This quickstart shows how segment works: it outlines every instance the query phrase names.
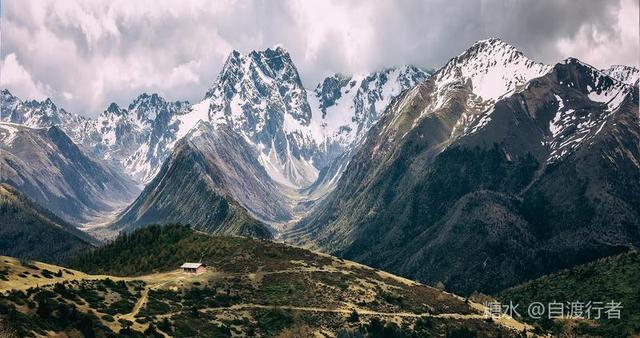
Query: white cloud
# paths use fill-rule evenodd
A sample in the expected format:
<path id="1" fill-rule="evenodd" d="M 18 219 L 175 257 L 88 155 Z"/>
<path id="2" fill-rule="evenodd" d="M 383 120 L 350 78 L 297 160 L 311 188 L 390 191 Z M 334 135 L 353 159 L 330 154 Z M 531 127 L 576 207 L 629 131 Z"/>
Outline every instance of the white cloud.
<path id="1" fill-rule="evenodd" d="M 15 95 L 23 97 L 38 99 L 44 99 L 49 95 L 50 89 L 38 82 L 34 81 L 29 72 L 19 63 L 15 54 L 11 53 L 5 57 L 0 66 L 0 87 L 7 88 Z"/>
<path id="2" fill-rule="evenodd" d="M 557 46 L 558 50 L 563 51 L 568 55 L 577 57 L 593 65 L 602 69 L 607 68 L 613 64 L 639 65 L 640 57 L 640 30 L 638 12 L 639 14 L 639 5 L 637 0 L 622 0 L 621 5 L 615 14 L 617 22 L 609 28 L 614 30 L 616 34 L 613 35 L 602 31 L 595 27 L 585 24 L 581 26 L 579 32 L 574 36 L 558 40 Z"/>
<path id="3" fill-rule="evenodd" d="M 124 106 L 142 92 L 156 92 L 170 99 L 199 100 L 217 76 L 227 55 L 233 48 L 245 53 L 279 44 L 289 50 L 306 86 L 313 87 L 325 76 L 335 72 L 351 73 L 369 71 L 389 65 L 408 64 L 436 69 L 476 40 L 492 36 L 502 37 L 536 60 L 553 63 L 572 55 L 600 67 L 612 63 L 638 64 L 638 0 L 590 1 L 579 6 L 570 1 L 550 0 L 511 2 L 500 0 L 407 0 L 400 2 L 389 0 L 280 0 L 276 1 L 244 0 L 184 0 L 179 2 L 167 0 L 64 0 L 3 1 L 0 59 L 16 62 L 7 70 L 22 80 L 12 80 L 25 98 L 50 95 L 70 110 L 89 115 L 99 114 L 112 100 Z"/>

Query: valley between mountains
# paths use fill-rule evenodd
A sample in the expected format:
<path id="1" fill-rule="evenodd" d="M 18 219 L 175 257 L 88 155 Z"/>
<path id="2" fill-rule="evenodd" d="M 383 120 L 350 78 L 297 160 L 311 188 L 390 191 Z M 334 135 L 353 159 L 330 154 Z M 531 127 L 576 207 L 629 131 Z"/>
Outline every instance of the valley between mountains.
<path id="1" fill-rule="evenodd" d="M 520 284 L 610 257 L 632 257 L 640 244 L 640 160 L 639 69 L 625 65 L 600 70 L 572 57 L 550 66 L 530 59 L 509 43 L 494 38 L 478 41 L 435 71 L 402 65 L 360 75 L 335 74 L 306 89 L 289 53 L 281 46 L 245 54 L 233 51 L 200 102 L 168 101 L 156 94 L 141 94 L 125 107 L 112 102 L 97 118 L 87 118 L 57 106 L 50 100 L 25 102 L 5 89 L 0 94 L 0 254 L 8 256 L 0 266 L 0 316 L 19 336 L 55 334 L 197 336 L 202 329 L 223 336 L 375 335 L 416 337 L 527 336 L 557 332 L 611 337 L 638 334 L 636 304 L 631 304 L 620 325 L 573 326 L 565 322 L 524 324 L 511 318 L 484 320 L 482 305 L 473 299 L 501 297 Z M 213 268 L 204 275 L 186 276 L 174 270 L 186 261 L 203 261 Z M 606 290 L 599 297 L 616 296 L 617 290 Z M 624 258 L 619 261 L 632 267 L 636 260 Z"/>

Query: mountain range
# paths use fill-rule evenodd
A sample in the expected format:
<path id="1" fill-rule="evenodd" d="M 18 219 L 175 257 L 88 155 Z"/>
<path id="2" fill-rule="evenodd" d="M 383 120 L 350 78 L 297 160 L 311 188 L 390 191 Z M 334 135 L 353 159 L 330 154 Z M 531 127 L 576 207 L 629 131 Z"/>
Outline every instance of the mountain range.
<path id="1" fill-rule="evenodd" d="M 297 209 L 306 209 L 307 198 L 301 198 L 297 191 L 314 186 L 303 195 L 325 194 L 349 159 L 343 154 L 354 149 L 367 130 L 384 112 L 390 100 L 404 90 L 424 80 L 429 74 L 419 68 L 407 66 L 391 68 L 370 74 L 353 76 L 335 75 L 324 80 L 313 90 L 306 90 L 288 53 L 280 47 L 245 55 L 235 51 L 230 54 L 220 74 L 201 102 L 191 105 L 185 101 L 168 102 L 156 94 L 141 94 L 125 109 L 113 103 L 95 119 L 89 119 L 60 109 L 50 100 L 24 102 L 3 89 L 0 120 L 33 128 L 59 127 L 88 155 L 126 174 L 138 185 L 146 185 L 152 181 L 181 138 L 189 138 L 189 132 L 201 121 L 207 122 L 216 129 L 228 128 L 245 140 L 243 150 L 256 155 L 252 171 L 262 174 L 252 177 L 244 177 L 245 181 L 259 181 L 263 189 L 245 191 L 239 185 L 231 189 L 236 193 L 233 197 L 257 219 L 272 224 L 284 223 L 292 219 Z M 325 184 L 314 183 L 320 173 L 323 177 Z M 136 187 L 128 182 L 127 189 Z M 79 219 L 67 219 L 77 223 Z M 56 208 L 45 203 L 49 209 Z"/>
<path id="2" fill-rule="evenodd" d="M 435 72 L 411 66 L 394 67 L 363 75 L 332 74 L 312 89 L 306 89 L 290 55 L 282 46 L 243 54 L 234 50 L 200 102 L 168 101 L 155 94 L 142 94 L 124 109 L 112 102 L 97 118 L 86 118 L 57 107 L 51 100 L 23 101 L 4 89 L 0 94 L 0 178 L 34 203 L 94 235 L 109 237 L 152 224 L 183 223 L 209 233 L 283 239 L 432 284 L 443 283 L 448 290 L 466 294 L 476 291 L 495 292 L 538 276 L 634 248 L 640 244 L 640 125 L 638 121 L 638 69 L 624 65 L 599 70 L 572 57 L 552 66 L 531 60 L 514 47 L 496 38 L 478 41 Z"/>
<path id="3" fill-rule="evenodd" d="M 640 242 L 640 126 L 638 122 L 638 88 L 619 81 L 575 58 L 550 66 L 531 61 L 515 48 L 496 38 L 477 42 L 468 50 L 451 60 L 427 80 L 405 92 L 391 104 L 386 114 L 370 131 L 337 184 L 337 188 L 285 235 L 289 241 L 313 246 L 329 252 L 432 284 L 442 282 L 451 290 L 461 293 L 476 291 L 493 292 L 552 271 L 637 247 Z"/>

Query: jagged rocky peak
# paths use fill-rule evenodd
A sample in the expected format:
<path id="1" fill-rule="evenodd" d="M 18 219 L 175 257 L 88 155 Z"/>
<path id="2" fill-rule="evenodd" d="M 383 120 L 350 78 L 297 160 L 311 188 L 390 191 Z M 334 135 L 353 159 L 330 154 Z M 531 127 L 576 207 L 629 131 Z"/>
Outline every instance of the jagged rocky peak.
<path id="1" fill-rule="evenodd" d="M 640 69 L 632 66 L 622 65 L 612 65 L 610 68 L 601 70 L 602 72 L 615 79 L 629 85 L 638 85 L 640 77 Z"/>
<path id="2" fill-rule="evenodd" d="M 152 123 L 160 116 L 165 114 L 167 118 L 174 114 L 179 114 L 187 111 L 189 107 L 189 101 L 181 101 L 169 102 L 156 93 L 151 94 L 143 93 L 133 100 L 128 107 L 128 111 L 135 113 L 135 117 L 142 123 Z"/>
<path id="3" fill-rule="evenodd" d="M 244 118 L 249 123 L 253 122 L 261 128 L 265 122 L 265 116 L 266 110 L 270 112 L 269 120 L 273 119 L 282 121 L 285 115 L 290 115 L 298 122 L 304 125 L 308 125 L 311 118 L 311 112 L 306 98 L 306 94 L 297 70 L 288 52 L 281 47 L 276 47 L 260 51 L 252 51 L 246 56 L 235 50 L 230 54 L 218 79 L 206 94 L 205 98 L 211 98 L 211 112 L 224 111 L 226 115 L 239 113 L 245 116 L 236 116 L 235 120 Z M 257 105 L 262 105 L 261 109 L 253 109 Z"/>
<path id="4" fill-rule="evenodd" d="M 234 86 L 242 82 L 246 76 L 252 75 L 252 71 L 260 70 L 262 75 L 266 75 L 265 80 L 269 79 L 274 80 L 287 80 L 293 78 L 294 81 L 299 81 L 299 76 L 291 58 L 288 52 L 281 47 L 269 48 L 263 51 L 251 51 L 247 56 L 236 50 L 232 51 L 227 58 L 217 80 L 207 92 L 206 97 L 211 97 L 222 83 Z M 232 93 L 226 93 L 228 98 Z"/>
<path id="5" fill-rule="evenodd" d="M 356 82 L 351 81 L 351 77 L 340 73 L 327 77 L 315 88 L 314 92 L 318 99 L 320 104 L 319 107 L 323 113 L 323 119 L 326 115 L 326 109 L 334 104 L 341 98 L 343 89 L 346 86 L 351 83 L 350 89 L 354 87 Z"/>
<path id="6" fill-rule="evenodd" d="M 145 92 L 137 97 L 129 104 L 128 109 L 130 111 L 137 111 L 142 112 L 155 109 L 162 106 L 166 105 L 166 100 L 155 93 L 149 95 Z"/>
<path id="7" fill-rule="evenodd" d="M 165 99 L 161 97 L 156 93 L 149 94 L 145 92 L 134 99 L 129 106 L 129 110 L 133 110 L 135 107 L 143 105 L 150 106 L 148 105 L 154 106 L 161 105 L 165 103 Z"/>
<path id="8" fill-rule="evenodd" d="M 324 135 L 330 140 L 344 146 L 348 146 L 361 139 L 369 128 L 382 116 L 392 99 L 405 90 L 412 87 L 425 80 L 430 76 L 429 72 L 414 66 L 401 66 L 389 68 L 366 74 L 347 75 L 341 74 L 335 74 L 324 79 L 314 90 L 313 108 L 320 111 L 313 114 L 320 116 Z"/>
<path id="9" fill-rule="evenodd" d="M 15 110 L 22 102 L 19 98 L 15 96 L 7 89 L 3 89 L 0 93 L 0 121 L 6 122 L 11 121 L 12 114 Z"/>
<path id="10" fill-rule="evenodd" d="M 276 46 L 274 49 L 269 48 L 263 51 L 252 51 L 249 55 L 256 65 L 260 67 L 263 72 L 273 78 L 281 80 L 290 80 L 299 81 L 297 70 L 294 66 L 289 53 L 285 49 L 280 46 Z"/>
<path id="11" fill-rule="evenodd" d="M 57 107 L 50 98 L 46 98 L 46 99 L 42 101 L 32 100 L 26 101 L 25 104 L 28 107 L 33 109 L 37 109 L 43 112 L 53 113 L 57 111 L 58 109 Z"/>
<path id="12" fill-rule="evenodd" d="M 344 94 L 348 94 L 352 91 L 369 92 L 373 92 L 372 99 L 382 99 L 382 93 L 378 93 L 383 86 L 389 85 L 388 91 L 388 96 L 400 94 L 396 91 L 406 89 L 415 85 L 423 81 L 429 76 L 429 72 L 414 66 L 407 66 L 392 67 L 366 74 L 349 75 L 338 73 L 325 78 L 314 90 L 314 95 L 319 98 L 321 110 L 325 111 L 327 107 L 334 105 Z"/>
<path id="13" fill-rule="evenodd" d="M 53 101 L 49 98 L 41 101 L 35 100 L 22 101 L 5 88 L 1 93 L 0 100 L 0 121 L 22 124 L 31 127 L 38 128 L 42 128 L 68 123 L 81 123 L 83 119 L 67 112 L 63 109 L 56 106 Z"/>
<path id="14" fill-rule="evenodd" d="M 112 114 L 120 116 L 120 115 L 124 115 L 126 114 L 126 110 L 121 109 L 116 102 L 112 102 L 103 113 L 104 114 Z"/>
<path id="15" fill-rule="evenodd" d="M 471 88 L 474 93 L 485 101 L 494 101 L 508 94 L 512 93 L 531 79 L 542 76 L 550 70 L 550 66 L 530 60 L 520 50 L 497 38 L 482 40 L 475 43 L 466 51 L 450 60 L 436 75 L 437 81 L 442 85 L 453 83 L 460 83 L 464 84 L 470 81 Z"/>
<path id="16" fill-rule="evenodd" d="M 143 93 L 137 97 L 125 108 L 120 107 L 117 103 L 112 102 L 102 114 L 105 117 L 112 115 L 120 117 L 125 117 L 143 124 L 153 124 L 162 111 L 166 111 L 170 115 L 185 112 L 189 107 L 189 101 L 180 101 L 170 102 L 165 99 L 156 93 L 151 94 Z"/>
<path id="17" fill-rule="evenodd" d="M 311 162 L 317 150 L 317 139 L 310 126 L 312 114 L 302 82 L 290 56 L 281 46 L 260 51 L 254 51 L 246 55 L 234 50 L 228 58 L 217 80 L 207 93 L 203 102 L 194 106 L 190 113 L 181 118 L 180 130 L 185 132 L 200 119 L 211 121 L 215 126 L 226 125 L 247 138 L 250 143 L 260 150 L 262 161 L 280 181 L 297 186 L 310 184 L 317 177 L 317 170 Z"/>

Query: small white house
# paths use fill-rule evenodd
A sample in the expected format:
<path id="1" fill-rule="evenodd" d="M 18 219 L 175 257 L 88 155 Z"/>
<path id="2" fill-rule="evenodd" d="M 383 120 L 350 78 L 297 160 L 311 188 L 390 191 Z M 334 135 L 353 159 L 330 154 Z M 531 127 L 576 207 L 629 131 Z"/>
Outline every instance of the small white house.
<path id="1" fill-rule="evenodd" d="M 184 273 L 196 274 L 200 274 L 206 272 L 206 268 L 205 264 L 201 263 L 187 263 L 189 262 L 182 264 L 180 268 L 182 269 Z"/>

